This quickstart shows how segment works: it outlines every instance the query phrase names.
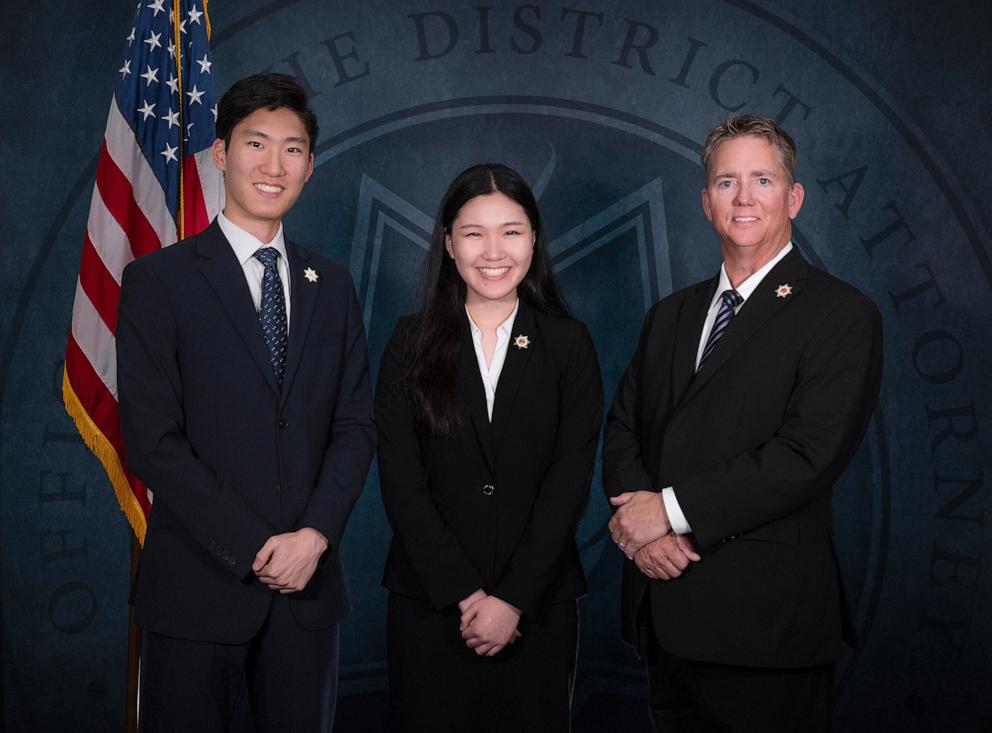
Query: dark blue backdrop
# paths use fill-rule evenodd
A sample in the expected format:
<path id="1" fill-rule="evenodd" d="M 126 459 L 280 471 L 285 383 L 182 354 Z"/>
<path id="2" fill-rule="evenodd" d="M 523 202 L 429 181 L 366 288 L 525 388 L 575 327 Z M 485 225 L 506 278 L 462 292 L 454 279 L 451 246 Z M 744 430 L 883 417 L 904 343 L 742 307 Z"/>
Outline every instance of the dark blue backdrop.
<path id="1" fill-rule="evenodd" d="M 990 323 L 992 271 L 988 234 L 992 127 L 990 17 L 983 3 L 935 9 L 923 2 L 646 2 L 334 2 L 213 0 L 214 71 L 220 91 L 240 76 L 266 69 L 293 72 L 309 87 L 321 124 L 316 173 L 287 225 L 294 238 L 350 266 L 364 309 L 374 366 L 397 316 L 408 310 L 432 216 L 449 178 L 471 162 L 499 159 L 521 170 L 538 192 L 557 268 L 576 312 L 589 324 L 601 356 L 608 398 L 629 356 L 643 312 L 656 298 L 716 272 L 719 248 L 699 207 L 698 149 L 710 125 L 738 107 L 777 117 L 796 137 L 807 198 L 796 236 L 806 256 L 872 295 L 886 318 L 886 373 L 880 404 L 863 447 L 835 493 L 838 541 L 863 642 L 838 668 L 836 730 L 992 730 L 989 532 Z M 3 8 L 3 209 L 7 232 L 0 250 L 0 559 L 2 570 L 3 730 L 118 730 L 122 720 L 129 532 L 97 463 L 80 443 L 59 403 L 59 375 L 95 164 L 132 1 L 91 5 L 17 0 Z M 575 700 L 577 730 L 638 730 L 644 727 L 642 667 L 617 639 L 618 556 L 601 532 L 606 513 L 597 481 L 579 536 L 593 592 L 583 603 L 581 661 Z M 344 548 L 357 605 L 345 624 L 339 730 L 380 730 L 385 686 L 382 591 L 378 582 L 388 537 L 374 473 L 350 523 Z"/>

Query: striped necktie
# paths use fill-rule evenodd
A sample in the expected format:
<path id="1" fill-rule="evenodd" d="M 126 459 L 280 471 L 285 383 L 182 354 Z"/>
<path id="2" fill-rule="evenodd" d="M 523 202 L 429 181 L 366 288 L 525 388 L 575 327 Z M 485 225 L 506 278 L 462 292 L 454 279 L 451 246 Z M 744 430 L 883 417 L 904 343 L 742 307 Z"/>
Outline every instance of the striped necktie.
<path id="1" fill-rule="evenodd" d="M 279 251 L 273 247 L 263 247 L 256 251 L 253 256 L 264 265 L 264 269 L 259 316 L 265 342 L 270 354 L 270 360 L 277 384 L 282 385 L 288 339 L 288 326 L 284 292 L 278 270 Z"/>
<path id="2" fill-rule="evenodd" d="M 721 294 L 722 302 L 716 318 L 705 345 L 696 371 L 698 372 L 707 358 L 715 348 L 716 344 L 726 331 L 735 313 L 735 308 L 743 302 L 743 298 L 736 290 L 728 289 Z"/>

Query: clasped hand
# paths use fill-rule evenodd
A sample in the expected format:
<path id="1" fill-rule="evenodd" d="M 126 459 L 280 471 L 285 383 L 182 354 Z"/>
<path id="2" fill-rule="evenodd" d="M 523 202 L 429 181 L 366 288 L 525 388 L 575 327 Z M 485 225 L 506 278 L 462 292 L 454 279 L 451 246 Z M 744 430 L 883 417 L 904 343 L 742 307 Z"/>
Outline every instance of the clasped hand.
<path id="1" fill-rule="evenodd" d="M 271 536 L 258 552 L 253 562 L 252 569 L 261 582 L 271 589 L 286 594 L 303 590 L 313 575 L 320 557 L 329 545 L 323 534 L 312 528 L 306 527 L 294 532 Z"/>
<path id="2" fill-rule="evenodd" d="M 625 492 L 610 499 L 611 504 L 618 508 L 608 525 L 613 540 L 629 559 L 633 560 L 641 572 L 649 578 L 659 580 L 669 580 L 680 576 L 690 563 L 701 561 L 701 556 L 696 553 L 690 540 L 672 532 L 662 494 L 648 491 Z"/>
<path id="3" fill-rule="evenodd" d="M 491 657 L 497 654 L 507 645 L 516 641 L 521 635 L 517 628 L 521 614 L 519 609 L 495 596 L 489 595 L 480 589 L 458 603 L 461 617 L 459 630 L 468 647 L 474 650 L 477 655 Z"/>
<path id="4" fill-rule="evenodd" d="M 701 556 L 695 551 L 691 542 L 687 537 L 671 532 L 639 549 L 634 555 L 633 559 L 639 570 L 649 578 L 657 580 L 669 580 L 679 577 L 691 562 L 697 562 L 701 560 Z"/>
<path id="5" fill-rule="evenodd" d="M 661 493 L 647 491 L 625 492 L 610 499 L 610 503 L 618 508 L 611 519 L 608 526 L 613 540 L 630 560 L 644 546 L 666 535 L 671 528 Z"/>

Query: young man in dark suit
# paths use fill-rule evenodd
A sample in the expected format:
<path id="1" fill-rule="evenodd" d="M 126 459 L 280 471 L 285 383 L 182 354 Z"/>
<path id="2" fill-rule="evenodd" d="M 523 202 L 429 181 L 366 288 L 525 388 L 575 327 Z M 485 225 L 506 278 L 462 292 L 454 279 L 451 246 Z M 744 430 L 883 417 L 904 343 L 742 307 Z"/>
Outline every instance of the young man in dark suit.
<path id="1" fill-rule="evenodd" d="M 347 613 L 350 603 L 339 549 L 345 524 L 363 485 L 374 447 L 369 374 L 362 320 L 350 278 L 345 269 L 285 239 L 281 223 L 312 174 L 317 122 L 301 86 L 290 76 L 266 73 L 238 81 L 219 102 L 213 160 L 225 176 L 226 206 L 204 232 L 135 261 L 124 271 L 117 337 L 120 412 L 129 465 L 154 493 L 154 506 L 132 595 L 137 622 L 145 631 L 141 692 L 141 724 L 144 731 L 222 731 L 228 727 L 245 678 L 257 731 L 329 731 L 332 725 L 337 681 L 338 621 Z"/>
<path id="2" fill-rule="evenodd" d="M 720 239 L 724 261 L 719 276 L 666 297 L 648 312 L 636 352 L 619 385 L 606 425 L 603 462 L 604 485 L 616 512 L 609 525 L 614 540 L 625 554 L 621 607 L 624 639 L 636 645 L 640 625 L 646 621 L 651 714 L 657 731 L 829 731 L 833 665 L 853 633 L 833 547 L 831 489 L 857 449 L 877 400 L 881 376 L 882 338 L 879 312 L 870 300 L 850 286 L 809 265 L 791 242 L 791 223 L 803 203 L 804 190 L 794 179 L 795 143 L 775 121 L 750 115 L 735 115 L 709 132 L 702 158 L 707 183 L 702 192 L 703 209 Z"/>

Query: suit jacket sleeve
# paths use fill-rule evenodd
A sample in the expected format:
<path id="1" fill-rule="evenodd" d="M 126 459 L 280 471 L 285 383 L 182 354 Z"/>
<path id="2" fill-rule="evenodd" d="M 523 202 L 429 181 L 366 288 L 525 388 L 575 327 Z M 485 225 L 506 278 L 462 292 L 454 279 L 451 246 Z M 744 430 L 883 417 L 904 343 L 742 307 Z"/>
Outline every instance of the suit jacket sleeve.
<path id="1" fill-rule="evenodd" d="M 880 315 L 874 304 L 860 295 L 841 302 L 817 326 L 800 361 L 780 429 L 766 442 L 676 483 L 675 492 L 692 529 L 696 545 L 704 551 L 726 539 L 787 516 L 827 493 L 851 460 L 863 436 L 877 400 L 881 378 L 882 336 Z"/>
<path id="2" fill-rule="evenodd" d="M 460 544 L 455 534 L 440 513 L 431 496 L 430 481 L 422 451 L 413 408 L 404 380 L 403 357 L 406 321 L 400 321 L 387 345 L 380 368 L 375 398 L 375 420 L 379 435 L 378 459 L 381 494 L 386 513 L 396 537 L 410 561 L 432 605 L 438 609 L 457 603 L 484 586 L 484 580 Z"/>
<path id="3" fill-rule="evenodd" d="M 346 291 L 345 303 L 346 313 L 344 332 L 341 347 L 342 373 L 331 423 L 330 440 L 323 457 L 317 481 L 299 523 L 299 527 L 311 527 L 323 533 L 330 545 L 325 559 L 340 546 L 346 523 L 363 488 L 376 444 L 375 427 L 372 420 L 372 398 L 367 349 L 361 313 L 352 282 L 347 278 L 342 286 Z"/>
<path id="4" fill-rule="evenodd" d="M 656 307 L 650 311 L 645 318 L 634 357 L 622 376 L 617 388 L 607 419 L 604 435 L 602 474 L 603 487 L 608 498 L 627 492 L 658 490 L 654 485 L 645 467 L 642 443 L 644 426 L 640 424 L 638 407 L 643 395 L 639 394 L 642 367 L 644 362 L 647 343 L 657 311 Z"/>
<path id="5" fill-rule="evenodd" d="M 164 503 L 196 542 L 209 549 L 218 562 L 240 578 L 247 576 L 257 552 L 274 530 L 231 486 L 220 481 L 211 467 L 197 458 L 184 433 L 183 388 L 178 359 L 180 329 L 164 285 L 146 261 L 138 260 L 126 267 L 123 275 L 116 339 L 119 411 L 129 468 L 155 493 L 156 500 Z"/>
<path id="6" fill-rule="evenodd" d="M 596 451 L 602 419 L 602 384 L 597 355 L 592 340 L 584 326 L 580 326 L 578 333 L 568 335 L 572 348 L 564 361 L 558 429 L 552 462 L 544 476 L 527 525 L 506 570 L 489 592 L 531 615 L 540 607 L 544 593 L 554 583 L 562 555 L 574 542 L 575 533 L 585 507 L 595 465 Z"/>

